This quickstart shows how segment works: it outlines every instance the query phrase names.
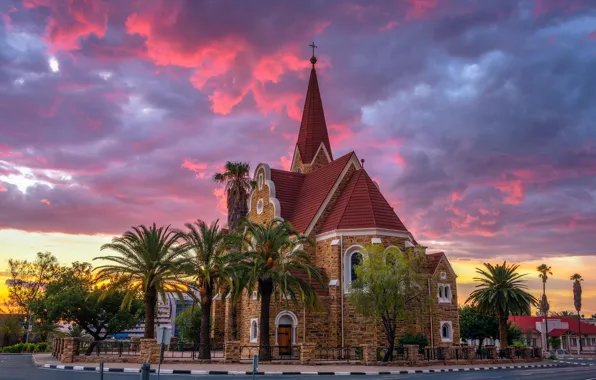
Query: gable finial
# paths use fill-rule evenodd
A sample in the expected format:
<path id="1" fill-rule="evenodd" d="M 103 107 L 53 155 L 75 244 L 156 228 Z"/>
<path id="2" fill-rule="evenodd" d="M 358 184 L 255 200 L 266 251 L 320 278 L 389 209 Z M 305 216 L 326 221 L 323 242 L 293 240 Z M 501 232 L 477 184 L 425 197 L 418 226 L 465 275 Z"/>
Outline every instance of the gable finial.
<path id="1" fill-rule="evenodd" d="M 317 58 L 315 56 L 315 48 L 317 48 L 319 47 L 315 45 L 314 41 L 308 46 L 312 47 L 312 56 L 310 60 L 310 61 L 313 66 L 313 69 L 317 61 Z"/>

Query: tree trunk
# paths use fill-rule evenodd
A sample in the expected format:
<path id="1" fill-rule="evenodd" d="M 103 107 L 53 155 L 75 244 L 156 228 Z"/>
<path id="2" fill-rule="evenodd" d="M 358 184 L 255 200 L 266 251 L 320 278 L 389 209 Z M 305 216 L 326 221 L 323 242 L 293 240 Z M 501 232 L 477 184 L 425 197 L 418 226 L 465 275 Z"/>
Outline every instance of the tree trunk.
<path id="1" fill-rule="evenodd" d="M 272 279 L 266 278 L 264 279 L 260 279 L 258 283 L 259 291 L 261 298 L 261 305 L 259 325 L 259 333 L 260 359 L 266 361 L 271 360 L 270 333 L 269 329 L 270 323 L 270 304 L 273 287 Z"/>
<path id="2" fill-rule="evenodd" d="M 506 317 L 499 317 L 498 320 L 499 328 L 499 332 L 500 348 L 503 349 L 508 347 L 508 335 L 507 324 L 508 318 Z"/>
<path id="3" fill-rule="evenodd" d="M 145 293 L 144 297 L 145 315 L 145 322 L 144 339 L 155 339 L 155 314 L 157 303 L 157 292 L 155 288 L 149 288 Z"/>
<path id="4" fill-rule="evenodd" d="M 477 353 L 481 352 L 484 339 L 485 339 L 484 337 L 480 337 L 479 339 L 478 337 L 478 346 L 476 351 Z"/>
<path id="5" fill-rule="evenodd" d="M 578 312 L 578 331 L 579 349 L 579 353 L 580 355 L 582 350 L 581 335 L 581 319 L 579 309 Z"/>
<path id="6" fill-rule="evenodd" d="M 386 337 L 387 344 L 387 348 L 384 356 L 382 360 L 384 362 L 388 362 L 392 360 L 395 347 L 395 338 L 396 322 L 396 318 L 390 319 L 386 318 L 382 318 Z"/>
<path id="7" fill-rule="evenodd" d="M 231 330 L 232 340 L 237 341 L 238 339 L 237 318 L 237 307 L 234 303 L 231 307 Z"/>
<path id="8" fill-rule="evenodd" d="M 202 314 L 201 319 L 200 342 L 199 343 L 199 359 L 210 359 L 210 350 L 211 346 L 210 335 L 211 308 L 212 302 L 212 289 L 209 285 L 205 297 L 201 301 L 202 305 L 201 310 Z"/>

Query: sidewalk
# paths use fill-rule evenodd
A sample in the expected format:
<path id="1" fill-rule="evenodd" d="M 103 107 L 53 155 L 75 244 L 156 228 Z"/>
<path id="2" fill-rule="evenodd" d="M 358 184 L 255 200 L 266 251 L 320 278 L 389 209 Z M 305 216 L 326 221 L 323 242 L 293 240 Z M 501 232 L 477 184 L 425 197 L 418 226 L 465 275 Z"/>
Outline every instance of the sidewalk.
<path id="1" fill-rule="evenodd" d="M 456 365 L 450 366 L 442 365 L 419 367 L 366 366 L 362 365 L 317 365 L 259 364 L 259 373 L 275 375 L 285 374 L 308 375 L 330 375 L 383 374 L 428 373 L 434 372 L 467 371 L 512 368 L 557 367 L 550 361 L 543 362 L 478 365 L 473 366 L 467 365 Z M 163 373 L 180 373 L 209 375 L 210 374 L 245 374 L 252 371 L 251 364 L 233 364 L 213 363 L 207 364 L 195 363 L 187 364 L 162 364 L 161 369 Z M 33 359 L 36 365 L 48 368 L 83 370 L 94 371 L 99 363 L 73 363 L 65 366 L 49 354 L 34 354 Z M 123 363 L 104 363 L 104 369 L 111 372 L 137 372 L 141 364 Z M 151 366 L 156 369 L 156 364 Z"/>

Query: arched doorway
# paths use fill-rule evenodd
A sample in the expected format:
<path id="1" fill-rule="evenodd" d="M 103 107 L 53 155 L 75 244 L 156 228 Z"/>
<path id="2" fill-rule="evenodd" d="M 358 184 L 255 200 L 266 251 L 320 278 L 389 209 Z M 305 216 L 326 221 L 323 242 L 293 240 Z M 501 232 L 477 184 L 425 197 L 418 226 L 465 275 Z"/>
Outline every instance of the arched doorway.
<path id="1" fill-rule="evenodd" d="M 298 320 L 295 314 L 290 311 L 284 310 L 278 314 L 275 320 L 276 332 L 276 343 L 279 347 L 279 351 L 280 355 L 292 355 L 292 345 L 296 345 L 296 331 L 298 324 Z"/>

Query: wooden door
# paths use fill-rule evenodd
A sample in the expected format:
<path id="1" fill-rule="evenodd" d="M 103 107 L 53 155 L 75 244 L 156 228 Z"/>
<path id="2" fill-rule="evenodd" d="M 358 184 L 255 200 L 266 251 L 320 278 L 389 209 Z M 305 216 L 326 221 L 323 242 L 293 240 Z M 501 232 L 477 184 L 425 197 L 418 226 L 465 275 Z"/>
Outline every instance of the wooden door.
<path id="1" fill-rule="evenodd" d="M 292 333 L 292 325 L 278 325 L 278 341 L 279 351 L 280 355 L 291 355 Z"/>

